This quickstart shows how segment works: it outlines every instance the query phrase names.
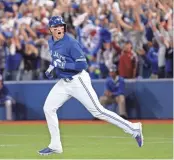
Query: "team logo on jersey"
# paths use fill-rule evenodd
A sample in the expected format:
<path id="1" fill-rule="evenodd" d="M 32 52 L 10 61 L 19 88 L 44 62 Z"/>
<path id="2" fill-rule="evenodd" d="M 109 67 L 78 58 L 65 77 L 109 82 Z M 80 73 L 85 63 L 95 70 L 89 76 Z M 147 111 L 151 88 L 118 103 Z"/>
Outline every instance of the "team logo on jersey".
<path id="1" fill-rule="evenodd" d="M 66 58 L 56 51 L 53 53 L 51 49 L 50 52 L 50 53 L 53 59 L 57 59 L 61 61 L 62 62 L 66 63 Z"/>

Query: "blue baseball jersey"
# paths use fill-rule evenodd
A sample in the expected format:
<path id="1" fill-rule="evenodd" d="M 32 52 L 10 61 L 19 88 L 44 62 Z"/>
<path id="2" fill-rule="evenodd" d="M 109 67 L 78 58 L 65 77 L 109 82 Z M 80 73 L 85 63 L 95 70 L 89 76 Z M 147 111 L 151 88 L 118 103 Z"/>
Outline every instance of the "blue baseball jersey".
<path id="1" fill-rule="evenodd" d="M 54 61 L 59 60 L 65 64 L 64 69 L 63 69 L 56 67 L 56 71 L 58 78 L 70 78 L 83 70 L 86 70 L 87 68 L 87 63 L 86 58 L 78 41 L 73 38 L 65 33 L 64 37 L 61 39 L 57 41 L 54 41 L 52 36 L 48 41 L 50 52 L 52 59 L 52 63 L 54 63 Z"/>
<path id="2" fill-rule="evenodd" d="M 118 77 L 115 81 L 112 77 L 108 77 L 106 80 L 105 85 L 105 89 L 111 92 L 112 92 L 113 96 L 124 95 L 125 93 L 125 85 L 124 78 L 119 76 Z"/>

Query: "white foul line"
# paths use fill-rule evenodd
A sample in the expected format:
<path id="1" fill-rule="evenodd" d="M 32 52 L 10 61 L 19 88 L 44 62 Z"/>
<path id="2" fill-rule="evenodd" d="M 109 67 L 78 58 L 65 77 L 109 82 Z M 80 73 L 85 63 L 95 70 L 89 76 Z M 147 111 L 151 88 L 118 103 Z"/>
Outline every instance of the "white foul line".
<path id="1" fill-rule="evenodd" d="M 83 138 L 91 138 L 106 139 L 128 139 L 131 137 L 125 136 L 97 136 L 91 135 L 87 136 L 83 136 L 75 135 L 77 136 L 67 135 L 61 135 L 61 137 L 70 138 L 76 138 L 74 137 Z M 22 137 L 20 136 L 25 137 L 34 137 L 32 136 L 36 137 L 39 136 L 39 137 L 43 136 L 47 136 L 46 134 L 40 135 L 42 134 L 7 134 L 3 133 L 1 134 L 0 132 L 0 136 L 19 137 L 17 136 Z M 170 137 L 146 137 L 146 139 L 154 139 L 158 140 L 156 139 L 163 140 L 171 140 L 174 138 Z"/>

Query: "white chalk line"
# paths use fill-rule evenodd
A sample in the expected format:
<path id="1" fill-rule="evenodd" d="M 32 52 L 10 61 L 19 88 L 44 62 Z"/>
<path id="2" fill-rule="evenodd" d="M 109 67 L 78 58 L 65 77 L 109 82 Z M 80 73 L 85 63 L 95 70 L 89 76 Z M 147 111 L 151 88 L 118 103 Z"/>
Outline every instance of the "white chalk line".
<path id="1" fill-rule="evenodd" d="M 106 139 L 128 139 L 131 137 L 121 136 L 111 136 L 105 135 L 107 136 L 95 136 L 93 135 L 87 136 L 71 135 L 61 135 L 61 137 L 70 138 L 77 138 L 75 137 L 82 138 L 91 138 Z M 14 137 L 31 137 L 35 136 L 33 137 L 39 137 L 46 136 L 48 135 L 38 134 L 7 134 L 3 133 L 2 135 L 0 132 L 0 138 L 1 136 Z M 174 138 L 170 137 L 146 137 L 146 139 L 154 139 L 159 140 L 157 139 L 162 140 L 171 140 Z"/>
<path id="2" fill-rule="evenodd" d="M 0 144 L 0 147 L 14 147 L 21 146 L 23 144 Z"/>
<path id="3" fill-rule="evenodd" d="M 35 144 L 0 144 L 0 148 L 3 147 L 14 147 L 29 146 L 35 146 Z M 173 142 L 171 141 L 151 141 L 147 142 L 147 141 L 144 143 L 149 144 L 173 144 Z M 117 142 L 114 144 L 119 144 L 119 145 L 123 144 L 126 145 L 124 144 L 129 145 L 135 145 L 135 142 L 131 141 L 133 142 Z M 67 146 L 69 146 L 68 144 Z M 38 143 L 37 144 L 38 146 Z"/>
<path id="4" fill-rule="evenodd" d="M 86 159 L 78 158 L 80 159 L 73 158 L 75 159 L 62 159 L 61 157 L 61 160 L 134 160 L 132 159 L 120 159 L 122 158 L 118 159 L 104 159 L 106 158 L 98 159 L 91 159 L 93 158 L 89 159 L 85 158 Z M 157 158 L 149 159 L 137 159 L 136 157 L 136 160 L 155 160 L 153 159 L 162 160 L 174 160 L 172 159 L 161 159 Z M 58 160 L 56 159 L 45 159 L 41 158 L 39 159 L 46 160 Z M 39 160 L 37 159 L 20 159 L 23 160 Z M 1 160 L 17 160 L 15 159 L 0 159 Z"/>

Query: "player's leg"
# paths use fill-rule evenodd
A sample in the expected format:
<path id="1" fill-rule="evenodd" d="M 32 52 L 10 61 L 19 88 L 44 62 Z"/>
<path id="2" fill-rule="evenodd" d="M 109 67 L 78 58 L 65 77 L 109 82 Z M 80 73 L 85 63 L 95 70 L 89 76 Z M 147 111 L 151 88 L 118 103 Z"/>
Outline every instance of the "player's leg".
<path id="1" fill-rule="evenodd" d="M 51 136 L 51 141 L 48 147 L 59 152 L 59 153 L 62 152 L 62 146 L 60 138 L 60 134 L 58 120 L 57 113 L 57 109 L 63 105 L 67 100 L 71 98 L 71 96 L 66 93 L 66 87 L 63 80 L 59 80 L 51 90 L 46 99 L 44 106 L 44 111 L 46 119 L 48 126 L 49 131 Z"/>
<path id="2" fill-rule="evenodd" d="M 142 134 L 141 131 L 141 125 L 138 123 L 132 123 L 124 119 L 115 113 L 106 109 L 101 105 L 95 92 L 91 84 L 91 82 L 88 73 L 84 72 L 83 72 L 76 81 L 79 81 L 79 87 L 74 88 L 74 94 L 72 94 L 72 96 L 79 100 L 89 111 L 95 117 L 99 119 L 101 119 L 113 124 L 121 128 L 127 133 L 131 134 L 132 136 L 136 138 L 138 135 Z"/>
<path id="3" fill-rule="evenodd" d="M 11 100 L 10 99 L 6 99 L 8 100 L 5 100 L 4 105 L 5 103 L 6 113 L 6 120 L 12 120 L 13 119 L 12 116 L 12 105 L 13 105 Z"/>
<path id="4" fill-rule="evenodd" d="M 102 106 L 107 107 L 107 106 L 112 104 L 112 102 L 113 104 L 115 99 L 114 98 L 103 95 L 103 96 L 100 97 L 99 100 Z M 95 118 L 93 119 L 97 119 L 99 118 Z"/>

